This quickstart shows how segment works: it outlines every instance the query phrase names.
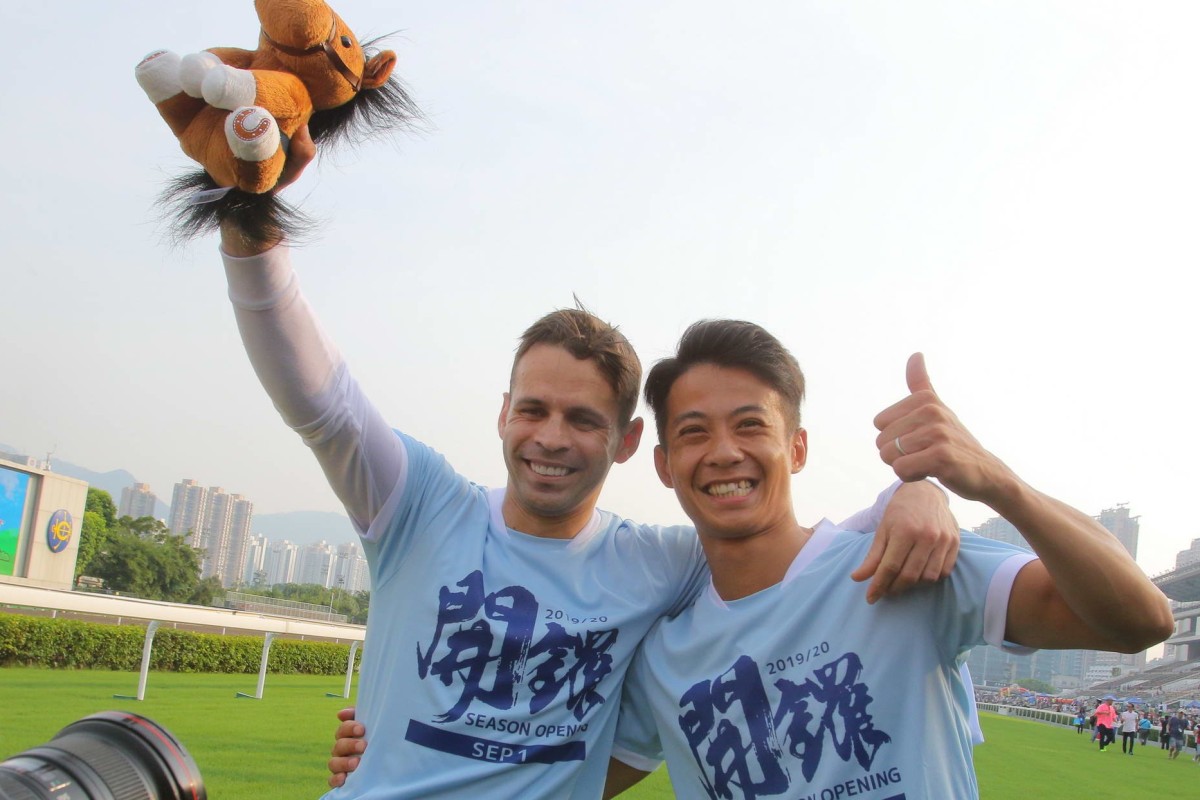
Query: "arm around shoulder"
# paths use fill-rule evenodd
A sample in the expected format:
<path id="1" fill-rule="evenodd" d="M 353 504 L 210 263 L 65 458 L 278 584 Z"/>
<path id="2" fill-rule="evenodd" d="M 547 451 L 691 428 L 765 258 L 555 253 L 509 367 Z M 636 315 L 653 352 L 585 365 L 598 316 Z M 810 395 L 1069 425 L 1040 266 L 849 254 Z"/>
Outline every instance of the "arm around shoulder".
<path id="1" fill-rule="evenodd" d="M 850 575 L 856 581 L 872 580 L 867 592 L 867 603 L 874 603 L 883 596 L 899 594 L 920 583 L 935 583 L 948 577 L 956 561 L 959 547 L 959 527 L 948 507 L 946 493 L 928 480 L 899 482 L 883 492 L 872 508 L 861 511 L 842 523 L 840 527 L 850 530 L 875 530 L 872 545 L 864 560 Z"/>

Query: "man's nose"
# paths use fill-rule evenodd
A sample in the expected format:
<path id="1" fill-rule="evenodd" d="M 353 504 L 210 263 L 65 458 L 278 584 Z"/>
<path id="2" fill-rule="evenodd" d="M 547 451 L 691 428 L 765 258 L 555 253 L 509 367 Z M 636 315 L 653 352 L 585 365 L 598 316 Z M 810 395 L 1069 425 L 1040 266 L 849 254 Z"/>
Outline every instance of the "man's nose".
<path id="1" fill-rule="evenodd" d="M 737 439 L 729 432 L 721 431 L 714 434 L 708 456 L 708 462 L 715 466 L 726 466 L 739 463 L 744 457 L 744 453 Z"/>
<path id="2" fill-rule="evenodd" d="M 568 448 L 570 441 L 568 427 L 565 420 L 561 416 L 550 415 L 539 425 L 535 439 L 538 445 L 548 451 L 558 451 Z"/>

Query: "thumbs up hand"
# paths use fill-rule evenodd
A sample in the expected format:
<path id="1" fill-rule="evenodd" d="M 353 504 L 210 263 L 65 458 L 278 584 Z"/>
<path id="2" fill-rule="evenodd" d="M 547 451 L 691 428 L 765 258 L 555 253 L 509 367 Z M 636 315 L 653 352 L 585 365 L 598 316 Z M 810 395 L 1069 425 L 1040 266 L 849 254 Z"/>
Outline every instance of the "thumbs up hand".
<path id="1" fill-rule="evenodd" d="M 880 431 L 875 442 L 882 460 L 890 466 L 901 480 L 909 482 L 932 477 L 963 498 L 985 502 L 1005 492 L 1011 483 L 1018 480 L 1011 470 L 978 442 L 934 391 L 921 353 L 914 353 L 907 362 L 906 379 L 910 394 L 875 417 L 874 425 Z"/>

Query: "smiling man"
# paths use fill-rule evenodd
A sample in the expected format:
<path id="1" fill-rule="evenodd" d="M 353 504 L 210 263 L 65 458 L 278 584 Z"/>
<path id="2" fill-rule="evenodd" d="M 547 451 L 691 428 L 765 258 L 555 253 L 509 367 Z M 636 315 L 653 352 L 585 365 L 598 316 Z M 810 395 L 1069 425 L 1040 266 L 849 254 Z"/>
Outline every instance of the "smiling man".
<path id="1" fill-rule="evenodd" d="M 863 602 L 863 587 L 843 578 L 865 551 L 863 538 L 823 521 L 810 528 L 797 523 L 791 501 L 791 478 L 808 459 L 807 436 L 799 421 L 805 380 L 794 358 L 773 336 L 752 323 L 720 320 L 697 323 L 684 334 L 675 356 L 654 365 L 644 389 L 657 423 L 656 468 L 694 523 L 711 568 L 711 584 L 681 615 L 659 621 L 646 638 L 627 679 L 615 757 L 646 770 L 664 755 L 677 796 L 684 798 L 848 797 L 915 800 L 977 797 L 967 716 L 970 688 L 960 679 L 959 662 L 974 645 L 1076 648 L 1137 652 L 1172 633 L 1169 604 L 1111 535 L 1085 515 L 1032 489 L 977 443 L 932 390 L 920 355 L 909 361 L 910 396 L 876 418 L 880 455 L 906 481 L 933 475 L 958 494 L 985 503 L 1016 526 L 1038 554 L 964 533 L 951 578 L 872 605 Z"/>

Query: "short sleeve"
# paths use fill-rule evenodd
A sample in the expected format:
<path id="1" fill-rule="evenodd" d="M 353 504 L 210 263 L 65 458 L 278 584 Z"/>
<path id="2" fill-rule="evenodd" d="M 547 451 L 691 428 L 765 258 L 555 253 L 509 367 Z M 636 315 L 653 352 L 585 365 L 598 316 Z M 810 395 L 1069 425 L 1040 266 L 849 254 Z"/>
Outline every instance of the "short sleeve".
<path id="1" fill-rule="evenodd" d="M 971 648 L 986 643 L 1011 652 L 1029 653 L 1033 651 L 1004 642 L 1008 603 L 1013 583 L 1019 570 L 1036 558 L 1031 552 L 1008 544 L 984 538 L 964 531 L 961 535 L 960 549 L 957 561 L 949 579 L 937 587 L 945 596 L 934 606 L 932 623 L 940 641 L 947 647 L 947 655 L 956 658 Z"/>
<path id="2" fill-rule="evenodd" d="M 613 757 L 632 767 L 648 772 L 654 770 L 662 762 L 664 755 L 647 690 L 648 669 L 643 648 L 639 647 L 633 663 L 627 673 L 624 683 L 613 751 Z"/>

